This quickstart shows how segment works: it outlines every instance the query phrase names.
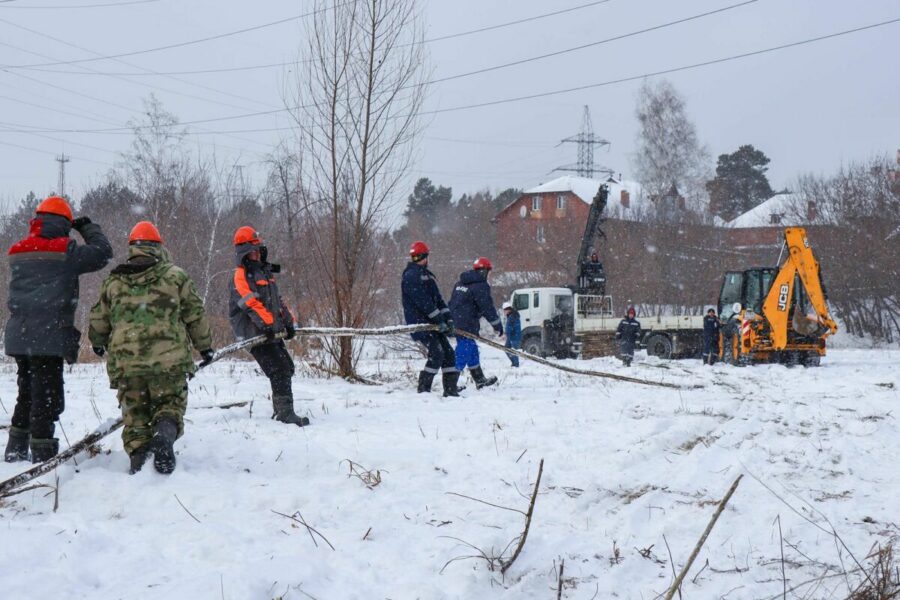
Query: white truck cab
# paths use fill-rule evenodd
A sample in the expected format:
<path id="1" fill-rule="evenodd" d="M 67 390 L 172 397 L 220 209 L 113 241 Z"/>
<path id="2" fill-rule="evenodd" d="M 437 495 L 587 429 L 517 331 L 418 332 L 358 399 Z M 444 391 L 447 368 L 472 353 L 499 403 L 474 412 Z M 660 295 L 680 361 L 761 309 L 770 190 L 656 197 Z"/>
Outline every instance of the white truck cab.
<path id="1" fill-rule="evenodd" d="M 522 330 L 522 347 L 524 351 L 537 355 L 548 354 L 544 349 L 543 338 L 544 322 L 562 316 L 567 316 L 573 314 L 573 293 L 571 289 L 560 287 L 542 287 L 540 288 L 528 288 L 518 289 L 513 292 L 510 300 L 515 310 L 519 311 Z"/>

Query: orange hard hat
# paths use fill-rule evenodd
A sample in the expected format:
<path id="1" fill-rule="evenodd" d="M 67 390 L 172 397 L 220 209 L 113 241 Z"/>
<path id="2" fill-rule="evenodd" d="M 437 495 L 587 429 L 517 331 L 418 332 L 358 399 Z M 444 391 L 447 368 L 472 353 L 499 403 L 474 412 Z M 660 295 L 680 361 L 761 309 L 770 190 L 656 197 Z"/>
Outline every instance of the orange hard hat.
<path id="1" fill-rule="evenodd" d="M 163 243 L 160 233 L 154 224 L 148 221 L 141 221 L 134 226 L 129 235 L 129 244 L 133 244 L 139 242 L 148 242 Z"/>
<path id="2" fill-rule="evenodd" d="M 249 226 L 243 226 L 236 230 L 233 241 L 234 245 L 239 245 L 247 243 L 255 245 L 261 244 L 261 239 L 257 231 L 253 228 Z"/>
<path id="3" fill-rule="evenodd" d="M 50 196 L 40 203 L 36 209 L 36 213 L 41 214 L 53 214 L 65 217 L 71 222 L 73 219 L 73 213 L 70 205 L 65 199 L 59 196 Z"/>

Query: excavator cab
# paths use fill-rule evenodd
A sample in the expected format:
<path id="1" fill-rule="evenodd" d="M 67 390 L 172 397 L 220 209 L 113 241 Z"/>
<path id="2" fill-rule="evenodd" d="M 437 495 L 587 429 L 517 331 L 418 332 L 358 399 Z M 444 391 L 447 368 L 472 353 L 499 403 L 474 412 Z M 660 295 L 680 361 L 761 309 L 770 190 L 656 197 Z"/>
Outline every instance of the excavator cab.
<path id="1" fill-rule="evenodd" d="M 752 362 L 776 362 L 817 366 L 825 351 L 825 338 L 836 332 L 837 326 L 828 313 L 825 294 L 818 263 L 814 257 L 804 230 L 800 228 L 786 228 L 784 246 L 788 251 L 786 259 L 779 267 L 764 267 L 726 273 L 720 290 L 718 307 L 723 326 L 723 337 L 720 355 L 724 360 L 737 364 L 748 364 Z"/>

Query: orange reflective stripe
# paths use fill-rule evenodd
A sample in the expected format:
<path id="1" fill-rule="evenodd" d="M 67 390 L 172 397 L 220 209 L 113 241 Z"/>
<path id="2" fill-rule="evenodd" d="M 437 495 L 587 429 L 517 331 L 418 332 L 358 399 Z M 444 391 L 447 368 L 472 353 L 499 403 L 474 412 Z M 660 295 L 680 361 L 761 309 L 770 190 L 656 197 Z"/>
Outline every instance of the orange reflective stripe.
<path id="1" fill-rule="evenodd" d="M 274 323 L 274 317 L 265 307 L 255 294 L 250 288 L 246 278 L 246 273 L 243 266 L 238 266 L 235 271 L 233 281 L 235 287 L 241 299 L 240 303 L 248 307 L 258 315 L 266 325 L 270 325 Z"/>
<path id="2" fill-rule="evenodd" d="M 270 283 L 269 282 L 268 280 L 257 280 L 256 283 L 257 285 L 266 286 Z"/>

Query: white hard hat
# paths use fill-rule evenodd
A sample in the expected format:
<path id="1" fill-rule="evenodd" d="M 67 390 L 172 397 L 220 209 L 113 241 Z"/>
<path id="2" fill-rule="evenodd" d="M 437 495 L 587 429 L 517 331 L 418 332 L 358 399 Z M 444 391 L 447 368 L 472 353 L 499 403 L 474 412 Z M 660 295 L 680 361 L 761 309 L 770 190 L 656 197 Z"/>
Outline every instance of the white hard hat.
<path id="1" fill-rule="evenodd" d="M 742 309 L 741 303 L 737 302 L 733 304 L 732 309 L 734 313 L 739 313 Z"/>
<path id="2" fill-rule="evenodd" d="M 512 304 L 511 303 L 507 301 L 502 304 L 502 308 L 503 310 L 512 308 Z"/>

